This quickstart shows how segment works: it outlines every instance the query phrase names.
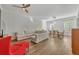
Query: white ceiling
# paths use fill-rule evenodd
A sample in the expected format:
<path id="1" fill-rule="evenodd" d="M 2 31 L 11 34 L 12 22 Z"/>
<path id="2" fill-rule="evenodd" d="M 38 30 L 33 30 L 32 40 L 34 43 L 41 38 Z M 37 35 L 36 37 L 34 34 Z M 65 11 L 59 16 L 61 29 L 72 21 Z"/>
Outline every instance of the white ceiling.
<path id="1" fill-rule="evenodd" d="M 39 17 L 47 17 L 56 16 L 56 17 L 68 15 L 72 15 L 76 14 L 78 6 L 77 4 L 31 4 L 31 11 L 28 13 L 32 16 Z M 13 5 L 2 5 L 2 8 L 7 9 L 9 9 L 10 12 L 10 10 L 14 11 L 18 11 L 23 14 L 23 11 L 21 9 L 14 7 L 11 6 Z"/>
<path id="2" fill-rule="evenodd" d="M 71 5 L 67 4 L 33 4 L 35 5 L 31 5 L 31 15 L 36 16 L 62 16 L 68 14 L 74 14 L 77 10 L 78 5 L 72 4 L 73 5 L 69 4 Z"/>

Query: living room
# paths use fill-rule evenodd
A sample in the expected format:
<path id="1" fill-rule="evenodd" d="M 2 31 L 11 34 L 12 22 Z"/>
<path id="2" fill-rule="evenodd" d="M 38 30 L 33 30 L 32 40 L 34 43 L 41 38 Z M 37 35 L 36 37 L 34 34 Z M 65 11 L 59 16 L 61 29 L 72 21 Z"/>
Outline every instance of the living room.
<path id="1" fill-rule="evenodd" d="M 26 52 L 21 54 L 30 55 L 67 55 L 65 54 L 69 55 L 73 54 L 72 51 L 72 44 L 71 46 L 72 41 L 71 40 L 72 36 L 71 32 L 72 34 L 72 29 L 74 28 L 78 28 L 79 24 L 78 26 L 78 7 L 79 5 L 77 4 L 29 4 L 31 5 L 27 4 L 25 5 L 29 5 L 29 7 L 25 8 L 23 8 L 25 4 L 23 5 L 19 4 L 1 4 L 0 7 L 0 23 L 1 21 L 0 26 L 1 24 L 0 29 L 0 35 L 4 34 L 3 35 L 3 37 L 7 35 L 11 36 L 11 44 L 12 44 L 19 42 L 19 44 L 22 40 L 22 42 L 25 41 L 29 42 L 29 47 L 25 50 L 29 50 Z M 14 53 L 19 55 L 18 51 L 17 53 Z"/>

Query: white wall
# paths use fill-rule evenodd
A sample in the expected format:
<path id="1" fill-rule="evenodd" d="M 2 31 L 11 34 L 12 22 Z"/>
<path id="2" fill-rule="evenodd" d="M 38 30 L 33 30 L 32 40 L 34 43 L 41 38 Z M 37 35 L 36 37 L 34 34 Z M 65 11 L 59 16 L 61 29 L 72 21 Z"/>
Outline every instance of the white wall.
<path id="1" fill-rule="evenodd" d="M 2 9 L 0 4 L 0 35 L 1 33 L 1 9 Z"/>
<path id="2" fill-rule="evenodd" d="M 1 33 L 1 8 L 0 10 L 0 35 Z"/>
<path id="3" fill-rule="evenodd" d="M 18 32 L 23 32 L 25 29 L 27 32 L 31 32 L 36 30 L 36 29 L 41 27 L 41 21 L 37 18 L 33 18 L 34 20 L 34 22 L 30 22 L 32 21 L 28 18 L 30 17 L 26 17 L 28 16 L 22 11 L 16 8 L 14 8 L 9 5 L 2 5 L 3 10 L 2 10 L 1 14 L 2 13 L 1 15 L 2 23 L 6 23 L 4 24 L 3 25 L 3 26 L 5 33 L 9 33 Z"/>

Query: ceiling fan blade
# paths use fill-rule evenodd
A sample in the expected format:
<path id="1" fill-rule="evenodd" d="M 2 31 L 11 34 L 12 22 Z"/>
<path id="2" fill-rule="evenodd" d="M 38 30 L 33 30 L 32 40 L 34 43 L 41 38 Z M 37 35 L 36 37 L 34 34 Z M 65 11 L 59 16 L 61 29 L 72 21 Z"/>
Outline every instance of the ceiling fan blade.
<path id="1" fill-rule="evenodd" d="M 30 7 L 30 4 L 22 4 L 22 6 L 13 5 L 13 7 L 24 8 Z"/>
<path id="2" fill-rule="evenodd" d="M 30 4 L 22 4 L 23 8 L 25 8 L 30 7 Z"/>
<path id="3" fill-rule="evenodd" d="M 22 8 L 21 7 L 21 6 L 13 5 L 12 7 Z"/>

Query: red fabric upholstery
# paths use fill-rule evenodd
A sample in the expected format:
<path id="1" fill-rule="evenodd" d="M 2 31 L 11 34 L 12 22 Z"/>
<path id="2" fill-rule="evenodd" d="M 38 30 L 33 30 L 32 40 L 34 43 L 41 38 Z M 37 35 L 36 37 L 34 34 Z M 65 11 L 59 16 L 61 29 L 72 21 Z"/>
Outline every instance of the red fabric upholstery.
<path id="1" fill-rule="evenodd" d="M 13 45 L 11 45 L 10 52 L 12 54 L 14 54 L 17 55 L 15 54 L 19 55 L 24 54 L 26 51 L 27 53 L 26 48 L 29 48 L 29 42 L 25 41 L 20 41 L 22 42 L 18 42 Z"/>
<path id="2" fill-rule="evenodd" d="M 26 51 L 26 49 L 21 46 L 18 46 L 14 45 L 16 46 L 11 46 L 10 50 L 11 48 L 10 53 L 10 54 L 15 55 L 20 55 L 25 53 Z"/>
<path id="3" fill-rule="evenodd" d="M 21 41 L 16 43 L 13 45 L 25 46 L 27 49 L 29 46 L 29 42 L 27 41 Z"/>
<path id="4" fill-rule="evenodd" d="M 0 54 L 3 54 L 1 55 L 6 54 L 4 55 L 8 54 L 9 54 L 9 48 L 11 36 L 6 36 L 8 37 L 0 38 Z"/>
<path id="5" fill-rule="evenodd" d="M 10 44 L 11 36 L 6 36 L 8 37 L 0 38 L 0 55 L 10 55 L 8 54 L 15 55 L 21 55 L 26 53 L 26 51 L 27 53 L 26 48 L 29 48 L 29 42 L 25 41 L 16 42 L 15 44 L 11 45 Z"/>

